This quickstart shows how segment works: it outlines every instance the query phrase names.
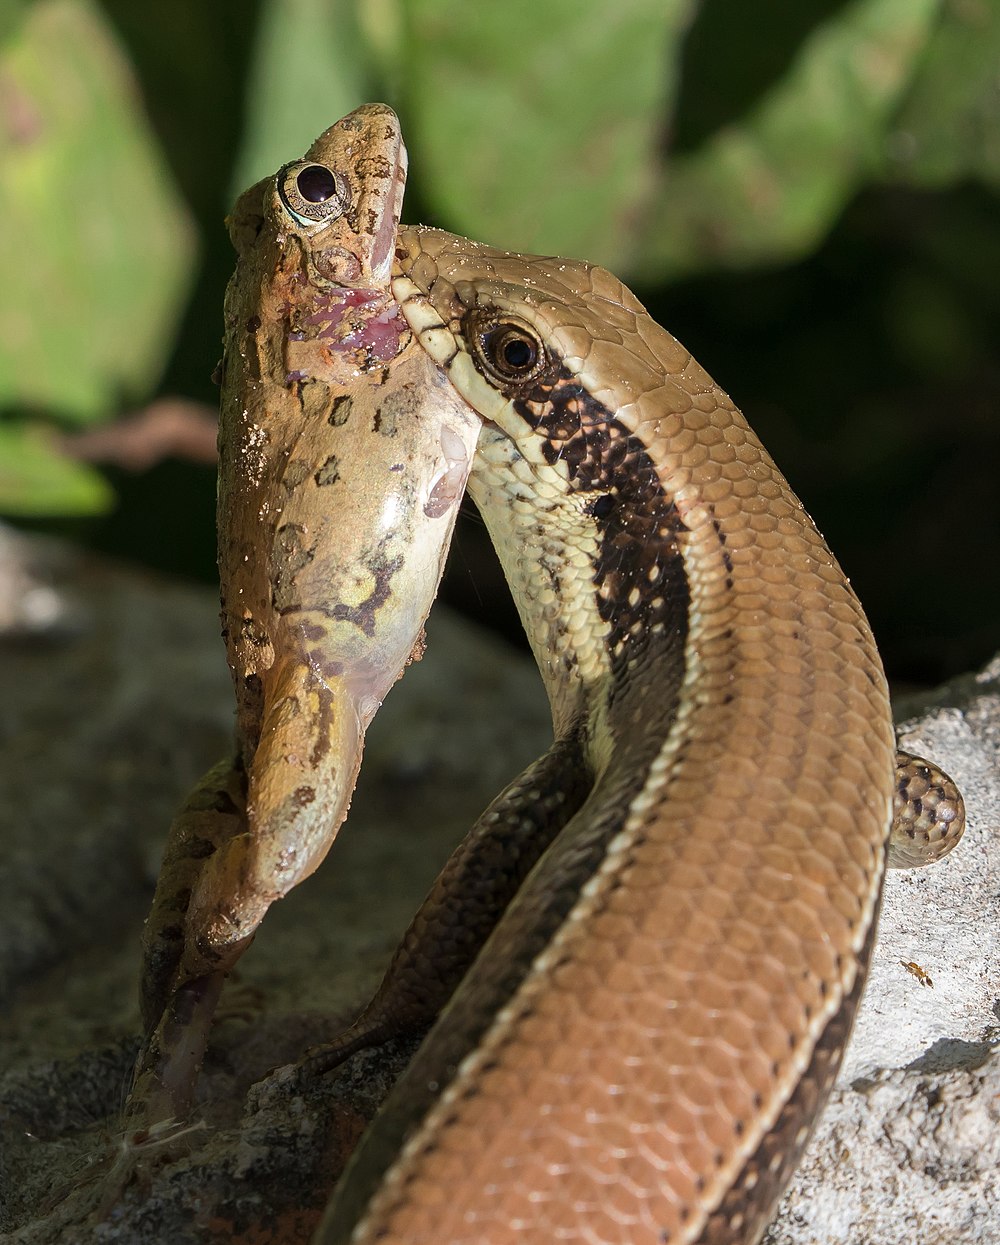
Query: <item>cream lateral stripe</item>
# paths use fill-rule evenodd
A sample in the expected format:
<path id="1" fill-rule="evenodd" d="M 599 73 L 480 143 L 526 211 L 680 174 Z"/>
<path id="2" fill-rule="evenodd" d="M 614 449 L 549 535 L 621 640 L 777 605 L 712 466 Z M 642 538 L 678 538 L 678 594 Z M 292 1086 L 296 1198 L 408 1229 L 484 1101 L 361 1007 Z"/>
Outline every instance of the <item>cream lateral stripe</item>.
<path id="1" fill-rule="evenodd" d="M 584 889 L 581 903 L 573 912 L 571 920 L 584 924 L 591 919 L 603 896 L 615 882 L 649 810 L 663 799 L 681 742 L 684 738 L 704 675 L 697 659 L 702 638 L 703 616 L 697 597 L 698 574 L 694 570 L 720 557 L 717 540 L 707 540 L 699 555 L 688 545 L 685 558 L 691 592 L 690 633 L 685 655 L 685 677 L 678 717 L 640 792 L 631 806 L 622 831 L 611 844 L 599 872 Z M 824 1007 L 814 1012 L 812 1022 L 798 1045 L 783 1082 L 776 1085 L 770 1101 L 765 1102 L 725 1166 L 717 1170 L 705 1189 L 702 1203 L 703 1215 L 692 1220 L 679 1245 L 696 1242 L 708 1218 L 739 1179 L 745 1165 L 774 1126 L 809 1065 L 818 1040 L 853 989 L 857 974 L 857 957 L 868 938 L 876 915 L 885 864 L 873 875 L 862 919 L 858 923 L 851 956 L 845 957 L 845 975 L 826 992 Z M 676 496 L 691 528 L 689 540 L 693 543 L 697 534 L 711 531 L 709 512 L 703 506 L 693 485 L 679 487 L 661 474 L 661 481 L 669 493 L 676 486 Z M 618 419 L 642 441 L 642 428 L 634 416 L 619 410 Z M 891 796 L 887 801 L 883 815 L 887 831 L 891 820 Z"/>
<path id="2" fill-rule="evenodd" d="M 692 532 L 709 530 L 711 525 L 710 513 L 701 501 L 698 489 L 679 472 L 665 473 L 660 469 L 661 482 L 666 492 L 674 497 Z M 863 918 L 858 924 L 857 933 L 851 947 L 855 957 L 862 950 L 876 916 L 886 867 L 885 856 L 879 859 L 877 870 L 873 872 Z M 620 409 L 616 418 L 640 440 L 644 440 L 642 422 L 637 418 L 634 407 Z M 887 842 L 892 820 L 893 795 L 891 791 L 885 799 L 884 808 L 877 813 L 881 824 L 885 825 Z M 693 635 L 702 618 L 693 595 L 691 614 Z M 689 568 L 688 582 L 693 585 L 698 580 L 690 573 L 692 558 L 686 557 L 685 561 Z M 849 994 L 854 985 L 852 972 L 851 981 L 844 984 L 843 995 Z M 706 549 L 703 560 L 708 564 L 713 560 Z M 714 559 L 718 563 L 718 550 Z M 698 565 L 702 565 L 702 559 L 698 559 Z M 834 1014 L 828 1009 L 828 1015 Z"/>

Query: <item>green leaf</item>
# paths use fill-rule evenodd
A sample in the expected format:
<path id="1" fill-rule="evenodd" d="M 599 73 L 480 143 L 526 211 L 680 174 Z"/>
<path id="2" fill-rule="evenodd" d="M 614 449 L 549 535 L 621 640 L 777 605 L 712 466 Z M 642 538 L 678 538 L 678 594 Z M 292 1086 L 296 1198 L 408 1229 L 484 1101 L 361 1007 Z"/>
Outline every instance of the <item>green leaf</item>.
<path id="1" fill-rule="evenodd" d="M 407 6 L 407 76 L 404 117 L 413 178 L 440 225 L 511 249 L 580 256 L 619 266 L 634 252 L 635 225 L 648 203 L 658 156 L 658 144 L 673 93 L 680 34 L 693 11 L 690 0 L 620 0 L 614 5 L 558 0 L 471 5 L 463 0 L 412 0 Z"/>
<path id="2" fill-rule="evenodd" d="M 114 494 L 102 476 L 90 466 L 70 459 L 61 454 L 51 433 L 37 426 L 3 421 L 0 425 L 0 513 L 18 517 L 38 517 L 56 515 L 85 515 L 106 512 L 113 504 Z"/>
<path id="3" fill-rule="evenodd" d="M 5 41 L 21 20 L 24 12 L 31 0 L 0 0 L 0 41 Z"/>
<path id="4" fill-rule="evenodd" d="M 719 131 L 697 151 L 667 163 L 653 226 L 645 238 L 649 280 L 671 278 L 691 271 L 792 260 L 810 252 L 823 237 L 849 197 L 884 166 L 886 131 L 935 27 L 941 0 L 856 0 L 806 38 L 790 71 L 745 121 Z"/>
<path id="5" fill-rule="evenodd" d="M 954 0 L 946 4 L 922 65 L 890 137 L 891 174 L 908 182 L 940 188 L 964 177 L 978 177 L 1000 186 L 1000 7 L 995 0 Z"/>
<path id="6" fill-rule="evenodd" d="M 232 198 L 308 148 L 316 135 L 366 100 L 368 53 L 357 24 L 354 0 L 265 0 L 262 7 L 255 54 L 249 78 L 245 136 L 233 177 Z"/>
<path id="7" fill-rule="evenodd" d="M 0 206 L 0 405 L 38 406 L 73 422 L 88 423 L 108 414 L 124 390 L 134 397 L 150 390 L 164 364 L 193 263 L 192 230 L 140 108 L 135 83 L 100 14 L 86 0 L 39 0 L 11 25 L 0 48 Z"/>

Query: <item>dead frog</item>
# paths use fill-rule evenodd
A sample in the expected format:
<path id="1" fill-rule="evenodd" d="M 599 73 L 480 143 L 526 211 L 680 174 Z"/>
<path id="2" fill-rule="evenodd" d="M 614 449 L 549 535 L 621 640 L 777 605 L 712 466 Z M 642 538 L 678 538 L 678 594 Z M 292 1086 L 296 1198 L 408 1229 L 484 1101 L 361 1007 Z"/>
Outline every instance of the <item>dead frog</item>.
<path id="1" fill-rule="evenodd" d="M 250 942 L 268 907 L 318 867 L 345 817 L 359 768 L 365 729 L 419 641 L 437 586 L 481 423 L 413 337 L 388 289 L 406 172 L 406 156 L 395 114 L 382 104 L 361 107 L 323 133 L 304 156 L 242 194 L 227 224 L 239 258 L 226 295 L 219 451 L 218 529 L 223 631 L 236 691 L 236 751 L 205 775 L 173 822 L 143 943 L 142 1007 L 145 1036 L 126 1113 L 126 1129 L 136 1143 L 187 1114 L 221 984 Z"/>

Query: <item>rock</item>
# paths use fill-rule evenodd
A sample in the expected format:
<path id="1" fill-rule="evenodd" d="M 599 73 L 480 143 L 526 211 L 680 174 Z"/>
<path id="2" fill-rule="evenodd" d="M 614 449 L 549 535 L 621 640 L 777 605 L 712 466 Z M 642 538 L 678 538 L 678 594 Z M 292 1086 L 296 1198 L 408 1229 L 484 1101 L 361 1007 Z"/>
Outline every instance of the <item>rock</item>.
<path id="1" fill-rule="evenodd" d="M 4 563 L 14 556 L 21 582 L 42 584 L 55 628 L 21 627 L 1 642 L 0 769 L 0 988 L 5 1002 L 0 1041 L 0 1239 L 25 1245 L 55 1242 L 306 1242 L 344 1157 L 409 1053 L 405 1045 L 366 1053 L 299 1096 L 247 1091 L 270 1069 L 339 1030 L 371 992 L 403 927 L 450 849 L 485 804 L 548 740 L 547 710 L 528 660 L 437 609 L 428 627 L 428 655 L 394 689 L 373 725 L 353 810 L 322 870 L 273 910 L 227 989 L 202 1078 L 195 1125 L 185 1138 L 150 1143 L 139 1178 L 95 1215 L 109 1164 L 123 1153 L 115 1125 L 136 1047 L 138 939 L 171 811 L 192 783 L 228 746 L 233 704 L 212 593 L 117 567 L 65 549 L 19 538 L 5 543 Z M 996 1015 L 991 983 L 996 981 L 997 761 L 999 664 L 940 691 L 927 714 L 911 709 L 905 741 L 945 766 L 964 787 L 970 826 L 957 852 L 932 870 L 890 876 L 871 983 L 838 1087 L 768 1240 L 860 1245 L 999 1239 Z"/>
<path id="2" fill-rule="evenodd" d="M 428 625 L 428 653 L 393 690 L 369 732 L 363 772 L 348 821 L 322 870 L 273 910 L 227 988 L 201 1082 L 200 1127 L 186 1139 L 191 1151 L 131 1185 L 103 1223 L 88 1223 L 101 1178 L 121 1139 L 114 1131 L 137 1047 L 139 939 L 171 813 L 197 777 L 229 748 L 234 706 L 213 593 L 109 564 L 62 547 L 5 534 L 3 562 L 16 569 L 17 594 L 27 586 L 52 595 L 53 630 L 19 627 L 0 640 L 3 698 L 0 707 L 0 989 L 4 1010 L 0 1047 L 0 1239 L 21 1242 L 143 1242 L 307 1240 L 352 1141 L 406 1057 L 383 1051 L 355 1059 L 347 1077 L 320 1083 L 306 1099 L 275 1099 L 240 1116 L 246 1091 L 267 1072 L 342 1029 L 376 986 L 387 959 L 439 868 L 484 805 L 549 741 L 548 711 L 532 664 L 490 637 L 437 610 Z"/>
<path id="3" fill-rule="evenodd" d="M 957 780 L 966 801 L 968 825 L 955 852 L 933 867 L 889 872 L 885 889 L 878 941 L 862 1006 L 838 1081 L 795 1178 L 764 1241 L 768 1245 L 964 1245 L 1000 1240 L 1000 1015 L 996 984 L 1000 976 L 1000 903 L 995 883 L 1000 871 L 1000 657 L 978 674 L 959 678 L 928 697 L 908 700 L 898 705 L 899 739 L 907 750 L 933 759 Z"/>

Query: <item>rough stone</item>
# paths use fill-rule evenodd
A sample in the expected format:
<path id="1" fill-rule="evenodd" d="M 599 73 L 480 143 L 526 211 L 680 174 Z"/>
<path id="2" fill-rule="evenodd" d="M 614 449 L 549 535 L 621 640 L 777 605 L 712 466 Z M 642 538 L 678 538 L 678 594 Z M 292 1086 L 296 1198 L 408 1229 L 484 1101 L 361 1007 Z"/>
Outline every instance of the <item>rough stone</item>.
<path id="1" fill-rule="evenodd" d="M 56 1242 L 306 1242 L 349 1148 L 409 1052 L 396 1047 L 358 1055 L 342 1072 L 293 1097 L 250 1091 L 263 1074 L 340 1029 L 371 991 L 402 929 L 449 850 L 484 805 L 548 740 L 547 712 L 527 659 L 437 609 L 431 619 L 426 657 L 408 671 L 373 724 L 354 808 L 322 870 L 273 910 L 227 989 L 203 1074 L 194 1125 L 186 1137 L 146 1145 L 140 1177 L 96 1213 L 109 1165 L 124 1153 L 116 1120 L 136 1047 L 138 938 L 171 811 L 191 784 L 228 746 L 233 706 L 213 595 L 39 542 L 3 536 L 0 566 L 16 566 L 15 596 L 40 591 L 49 624 L 14 625 L 0 644 L 0 998 L 0 1240 L 26 1245 Z M 930 870 L 891 875 L 871 982 L 840 1082 L 768 1239 L 771 1245 L 902 1245 L 914 1241 L 960 1245 L 1000 1239 L 997 1012 L 998 751 L 1000 744 L 999 662 L 908 709 L 905 740 L 943 765 L 964 787 L 969 809 L 967 836 L 951 858 Z M 0 589 L 0 620 L 24 614 Z"/>
<path id="2" fill-rule="evenodd" d="M 766 1237 L 764 1245 L 991 1245 L 1000 1240 L 1000 898 L 997 887 L 1000 865 L 1000 657 L 978 674 L 961 677 L 924 698 L 908 698 L 897 705 L 899 742 L 910 751 L 934 759 L 958 782 L 967 804 L 967 832 L 954 852 L 934 867 L 890 872 L 885 888 L 879 935 L 864 999 L 838 1082 L 793 1182 Z"/>

